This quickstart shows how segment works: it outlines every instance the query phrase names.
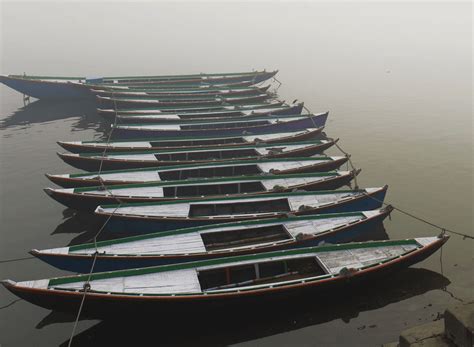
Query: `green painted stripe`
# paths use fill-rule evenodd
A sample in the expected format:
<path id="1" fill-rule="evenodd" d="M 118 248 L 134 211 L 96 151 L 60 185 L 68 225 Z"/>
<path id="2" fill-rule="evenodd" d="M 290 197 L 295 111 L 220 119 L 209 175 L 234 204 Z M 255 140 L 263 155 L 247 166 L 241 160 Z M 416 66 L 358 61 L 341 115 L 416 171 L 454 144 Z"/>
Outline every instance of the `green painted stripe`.
<path id="1" fill-rule="evenodd" d="M 263 259 L 291 255 L 301 255 L 315 253 L 320 253 L 341 250 L 349 250 L 400 245 L 418 245 L 415 239 L 408 239 L 406 240 L 398 240 L 378 241 L 358 243 L 351 243 L 335 245 L 326 245 L 315 247 L 261 253 L 224 258 L 219 258 L 215 259 L 184 263 L 126 270 L 122 270 L 92 274 L 90 280 L 95 280 L 120 277 L 125 277 L 186 269 L 196 268 L 217 265 L 223 265 L 235 262 L 248 261 L 257 261 Z M 48 286 L 52 286 L 64 284 L 85 281 L 89 279 L 89 274 L 55 278 L 50 279 Z"/>
<path id="2" fill-rule="evenodd" d="M 176 103 L 183 102 L 191 103 L 195 100 L 192 98 L 200 98 L 195 102 L 210 101 L 217 101 L 216 99 L 232 100 L 236 100 L 236 99 L 244 101 L 258 97 L 266 95 L 270 99 L 269 95 L 265 93 L 262 93 L 257 95 L 241 96 L 222 96 L 206 95 L 187 97 L 178 97 L 182 100 L 177 100 L 177 98 L 166 96 L 140 95 L 126 96 L 122 96 L 118 95 L 106 96 L 111 99 L 109 100 L 124 101 L 147 100 L 165 102 L 174 102 Z"/>
<path id="3" fill-rule="evenodd" d="M 224 135 L 219 137 L 213 136 L 198 136 L 186 137 L 184 140 L 181 136 L 167 137 L 161 137 L 137 139 L 121 140 L 123 141 L 117 140 L 111 141 L 111 144 L 116 143 L 123 143 L 146 142 L 153 142 L 174 141 L 179 142 L 183 141 L 204 140 L 209 140 L 230 139 L 234 138 L 237 139 L 241 139 L 244 137 L 248 137 L 255 136 L 253 137 L 263 136 L 268 134 L 250 134 L 246 135 L 242 135 L 238 136 L 234 135 Z M 303 130 L 301 131 L 290 131 L 276 132 L 272 133 L 273 135 L 280 134 L 284 136 L 295 136 L 289 134 L 303 134 L 307 131 Z M 87 144 L 91 143 L 106 144 L 106 141 L 97 141 L 92 140 L 88 141 L 81 141 L 81 144 Z M 312 128 L 315 129 L 320 129 L 318 128 Z"/>
<path id="4" fill-rule="evenodd" d="M 324 145 L 332 143 L 334 141 L 325 142 L 318 140 L 314 140 L 310 141 L 292 142 L 273 144 L 259 143 L 255 144 L 241 145 L 242 146 L 228 145 L 224 144 L 218 147 L 203 147 L 195 148 L 192 146 L 184 148 L 163 150 L 130 151 L 118 152 L 111 152 L 105 156 L 112 155 L 114 156 L 119 155 L 138 155 L 142 154 L 165 153 L 179 153 L 193 151 L 193 152 L 200 151 L 208 151 L 235 150 L 243 149 L 262 148 L 275 148 L 285 146 L 314 145 Z M 94 153 L 84 153 L 78 154 L 82 157 L 89 157 L 102 156 L 103 152 L 96 152 Z"/>
<path id="5" fill-rule="evenodd" d="M 183 180 L 156 182 L 136 184 L 117 185 L 109 186 L 108 189 L 113 190 L 117 189 L 132 188 L 159 186 L 168 186 L 188 184 L 188 183 L 195 184 L 216 183 L 223 182 L 244 181 L 267 180 L 272 180 L 288 178 L 318 177 L 331 176 L 340 176 L 340 173 L 336 171 L 331 171 L 327 172 L 322 172 L 298 174 L 277 175 L 271 176 L 264 175 L 256 176 L 242 176 L 230 177 L 208 178 L 193 180 Z M 77 193 L 97 190 L 100 186 L 94 187 L 86 187 L 74 188 L 74 193 Z"/>
<path id="6" fill-rule="evenodd" d="M 191 122 L 187 119 L 177 119 L 176 121 L 162 122 L 155 124 L 133 123 L 122 123 L 111 126 L 114 128 L 123 128 L 129 126 L 138 126 L 145 129 L 152 125 L 168 125 L 191 126 L 213 124 L 226 124 L 245 123 L 249 123 L 261 121 L 276 120 L 288 120 L 288 121 L 308 118 L 312 118 L 324 115 L 325 114 L 320 114 L 304 115 L 298 114 L 300 115 L 292 115 L 270 116 L 264 116 L 246 119 L 238 120 L 210 120 Z M 268 124 L 260 124 L 256 126 L 272 125 L 270 123 Z M 191 130 L 207 130 L 205 129 L 188 129 Z M 170 129 L 173 130 L 180 130 L 178 129 Z M 253 126 L 250 123 L 249 126 Z M 275 126 L 277 123 L 274 123 Z"/>
<path id="7" fill-rule="evenodd" d="M 200 91 L 211 91 L 209 92 L 226 90 L 233 91 L 244 91 L 242 90 L 254 91 L 261 90 L 267 86 L 260 87 L 250 86 L 231 86 L 233 85 L 218 87 L 202 88 L 198 87 L 194 88 L 190 88 L 189 90 L 183 89 L 175 90 L 177 89 L 166 89 L 166 85 L 161 88 L 145 88 L 147 87 L 139 88 L 135 87 L 123 88 L 111 88 L 107 89 L 100 85 L 97 85 L 97 89 L 103 91 L 112 93 L 129 92 L 153 92 L 166 93 L 166 91 L 170 91 L 173 94 L 185 93 L 188 91 L 192 93 L 196 93 Z"/>
<path id="8" fill-rule="evenodd" d="M 326 195 L 338 193 L 344 194 L 345 193 L 359 193 L 366 192 L 365 189 L 361 189 L 357 190 L 336 190 L 314 191 L 299 191 L 293 192 L 273 193 L 262 195 L 256 195 L 240 197 L 238 196 L 227 196 L 220 198 L 216 198 L 196 197 L 195 199 L 183 200 L 176 200 L 157 202 L 130 203 L 114 204 L 100 205 L 100 207 L 105 208 L 110 208 L 134 206 L 148 206 L 169 205 L 185 203 L 199 203 L 215 201 L 231 201 L 236 200 L 259 199 L 263 199 L 270 198 L 298 196 L 315 195 L 315 196 L 322 195 Z"/>
<path id="9" fill-rule="evenodd" d="M 129 169 L 123 170 L 113 170 L 98 172 L 79 173 L 73 174 L 69 174 L 69 177 L 73 178 L 80 177 L 85 177 L 93 175 L 97 175 L 101 174 L 103 175 L 115 173 L 143 172 L 154 171 L 160 171 L 167 172 L 175 170 L 186 169 L 215 167 L 223 167 L 237 164 L 244 164 L 239 166 L 256 165 L 264 163 L 293 162 L 311 162 L 318 161 L 313 158 L 309 157 L 292 157 L 290 158 L 273 158 L 275 159 L 268 158 L 262 159 L 250 160 L 243 162 L 239 159 L 230 160 L 226 161 L 222 161 L 214 163 L 212 162 L 208 163 L 179 165 L 162 167 L 148 168 Z"/>
<path id="10" fill-rule="evenodd" d="M 220 73 L 202 73 L 183 75 L 165 75 L 143 76 L 112 76 L 104 77 L 103 80 L 110 79 L 114 80 L 127 79 L 134 79 L 138 80 L 147 79 L 157 79 L 155 78 L 169 79 L 195 77 L 218 76 L 226 77 L 227 76 L 259 76 L 259 75 L 272 73 L 275 71 L 268 71 L 270 72 L 262 71 L 255 71 L 251 72 L 242 72 Z"/>
<path id="11" fill-rule="evenodd" d="M 182 110 L 188 109 L 199 110 L 216 109 L 223 110 L 227 109 L 223 106 L 218 106 L 196 107 L 162 107 L 158 108 L 154 107 L 143 108 L 135 109 L 129 109 L 129 108 L 121 110 L 107 109 L 98 109 L 101 110 L 108 110 L 114 114 L 118 112 L 120 116 L 121 111 L 126 111 L 127 113 L 141 111 L 152 111 L 175 110 L 177 109 Z M 228 107 L 233 107 L 232 111 L 233 110 L 249 110 L 254 109 L 265 108 L 271 105 L 277 105 L 274 103 L 261 102 L 259 103 L 254 103 L 250 105 L 236 106 L 225 106 Z"/>

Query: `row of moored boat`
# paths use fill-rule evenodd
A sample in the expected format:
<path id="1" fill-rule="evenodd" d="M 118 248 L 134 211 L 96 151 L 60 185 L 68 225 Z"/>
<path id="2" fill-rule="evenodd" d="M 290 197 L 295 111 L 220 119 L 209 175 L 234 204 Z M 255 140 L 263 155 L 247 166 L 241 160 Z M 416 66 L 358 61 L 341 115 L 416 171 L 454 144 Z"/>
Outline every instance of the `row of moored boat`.
<path id="1" fill-rule="evenodd" d="M 344 290 L 378 280 L 380 276 L 421 261 L 441 247 L 447 240 L 446 236 L 393 240 L 381 239 L 374 233 L 393 209 L 384 203 L 388 186 L 355 188 L 353 182 L 361 171 L 349 165 L 349 155 L 326 154 L 339 140 L 325 135 L 328 113 L 306 113 L 303 103 L 288 103 L 279 99 L 270 81 L 277 72 L 257 72 L 135 77 L 112 77 L 89 79 L 83 77 L 1 76 L 0 81 L 24 94 L 43 99 L 77 98 L 96 98 L 99 115 L 111 125 L 108 141 L 58 141 L 67 152 L 57 154 L 66 163 L 85 172 L 79 173 L 47 173 L 48 179 L 60 188 L 45 188 L 48 195 L 66 207 L 100 216 L 106 223 L 100 238 L 91 243 L 30 251 L 34 256 L 60 269 L 84 274 L 23 282 L 3 281 L 4 285 L 15 294 L 35 304 L 55 310 L 76 312 L 84 295 L 87 301 L 81 314 L 101 317 L 123 312 L 187 309 L 203 309 L 243 307 L 309 293 L 327 293 L 336 289 Z"/>

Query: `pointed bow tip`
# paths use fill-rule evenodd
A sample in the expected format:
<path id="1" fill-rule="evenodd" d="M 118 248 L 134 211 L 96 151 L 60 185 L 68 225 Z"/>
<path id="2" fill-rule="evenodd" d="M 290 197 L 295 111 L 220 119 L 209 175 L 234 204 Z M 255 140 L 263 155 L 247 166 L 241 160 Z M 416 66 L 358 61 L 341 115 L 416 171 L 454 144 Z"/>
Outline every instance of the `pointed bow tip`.
<path id="1" fill-rule="evenodd" d="M 4 279 L 6 280 L 1 280 L 0 282 L 3 286 L 7 288 L 12 287 L 16 285 L 16 282 L 12 280 L 8 279 Z"/>
<path id="2" fill-rule="evenodd" d="M 46 187 L 48 188 L 43 188 L 43 190 L 48 196 L 52 196 L 53 194 L 53 189 L 51 188 Z"/>

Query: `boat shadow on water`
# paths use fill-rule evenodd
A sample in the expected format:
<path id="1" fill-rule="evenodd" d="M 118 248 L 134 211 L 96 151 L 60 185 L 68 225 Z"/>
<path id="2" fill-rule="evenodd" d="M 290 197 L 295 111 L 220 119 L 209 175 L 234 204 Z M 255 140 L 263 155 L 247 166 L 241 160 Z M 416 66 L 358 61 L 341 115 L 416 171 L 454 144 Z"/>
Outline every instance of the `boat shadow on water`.
<path id="1" fill-rule="evenodd" d="M 96 104 L 94 100 L 67 100 L 59 101 L 37 100 L 20 108 L 5 118 L 0 123 L 0 129 L 4 129 L 33 124 L 37 124 L 72 118 L 79 118 L 76 122 L 71 125 L 73 131 L 90 129 L 94 129 L 100 132 L 107 132 L 110 126 L 106 121 L 96 113 Z"/>
<path id="2" fill-rule="evenodd" d="M 100 217 L 93 214 L 87 213 L 78 212 L 72 209 L 67 208 L 63 211 L 63 215 L 64 219 L 61 224 L 60 223 L 50 235 L 65 234 L 79 234 L 77 237 L 80 239 L 76 242 L 74 242 L 75 238 L 71 241 L 71 244 L 79 243 L 84 239 L 92 238 L 99 230 L 103 223 Z"/>
<path id="3" fill-rule="evenodd" d="M 160 345 L 196 345 L 196 337 L 199 336 L 199 344 L 221 346 L 244 342 L 321 324 L 340 319 L 346 323 L 357 317 L 363 312 L 379 309 L 389 305 L 421 295 L 433 290 L 442 290 L 450 284 L 449 279 L 434 271 L 417 268 L 409 268 L 399 272 L 383 281 L 378 281 L 369 286 L 352 291 L 350 296 L 338 295 L 336 300 L 316 300 L 309 295 L 302 296 L 295 300 L 281 301 L 279 305 L 250 312 L 224 312 L 218 315 L 195 314 L 186 312 L 177 312 L 172 316 L 160 317 L 159 312 L 152 317 L 121 317 L 118 311 L 116 320 L 105 320 L 76 335 L 73 341 L 75 346 L 108 345 L 134 345 L 156 341 L 158 326 Z M 36 328 L 40 329 L 52 324 L 61 323 L 73 323 L 75 319 L 74 315 L 51 312 L 38 323 Z M 67 346 L 68 340 L 60 345 Z"/>

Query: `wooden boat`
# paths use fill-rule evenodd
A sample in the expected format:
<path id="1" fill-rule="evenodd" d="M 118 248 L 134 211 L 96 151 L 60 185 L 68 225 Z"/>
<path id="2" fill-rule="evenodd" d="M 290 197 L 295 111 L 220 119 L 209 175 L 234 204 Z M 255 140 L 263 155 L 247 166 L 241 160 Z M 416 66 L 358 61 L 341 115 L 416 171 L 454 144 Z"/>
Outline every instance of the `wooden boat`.
<path id="1" fill-rule="evenodd" d="M 0 75 L 0 82 L 9 87 L 25 95 L 40 99 L 49 99 L 53 100 L 62 99 L 72 99 L 93 98 L 94 96 L 86 86 L 82 83 L 71 83 L 74 82 L 78 82 L 85 79 L 78 77 L 55 77 L 31 76 L 9 75 Z"/>
<path id="2" fill-rule="evenodd" d="M 146 88 L 138 89 L 140 88 L 114 89 L 91 89 L 91 92 L 97 96 L 110 97 L 154 97 L 179 98 L 193 97 L 200 98 L 205 98 L 211 96 L 243 96 L 263 94 L 268 92 L 270 85 L 258 87 L 253 86 L 249 87 L 234 87 L 216 88 L 184 89 L 173 89 L 151 88 Z"/>
<path id="3" fill-rule="evenodd" d="M 239 96 L 212 96 L 198 97 L 194 96 L 177 98 L 170 98 L 151 96 L 120 97 L 116 96 L 113 97 L 96 95 L 97 102 L 103 107 L 108 107 L 116 109 L 157 107 L 155 108 L 168 107 L 173 107 L 177 108 L 182 107 L 220 106 L 252 104 L 275 98 L 267 92 L 262 94 Z"/>
<path id="4" fill-rule="evenodd" d="M 335 295 L 342 292 L 350 296 L 354 289 L 381 280 L 386 276 L 424 260 L 445 244 L 448 236 L 340 244 L 278 251 L 152 267 L 88 274 L 19 282 L 4 279 L 3 285 L 14 294 L 31 303 L 49 309 L 77 314 L 78 307 L 85 296 L 81 317 L 101 318 L 112 317 L 135 317 L 141 315 L 160 313 L 163 317 L 174 312 L 203 312 L 207 314 L 240 310 L 250 312 L 268 304 L 276 305 L 309 294 L 317 301 L 336 299 Z"/>
<path id="5" fill-rule="evenodd" d="M 142 115 L 137 114 L 127 115 L 129 114 L 122 115 L 118 113 L 116 116 L 112 114 L 108 114 L 105 118 L 109 118 L 112 121 L 117 120 L 118 123 L 132 123 L 136 124 L 145 123 L 156 123 L 154 124 L 165 123 L 180 122 L 184 120 L 191 122 L 201 122 L 211 120 L 215 121 L 232 119 L 247 120 L 267 116 L 292 115 L 301 115 L 304 106 L 302 102 L 301 104 L 288 105 L 248 110 L 224 111 L 199 112 L 169 113 L 148 114 Z"/>
<path id="6" fill-rule="evenodd" d="M 180 180 L 194 178 L 233 177 L 244 175 L 274 175 L 304 173 L 321 172 L 321 164 L 325 165 L 325 161 L 318 157 L 310 158 L 283 158 L 250 160 L 246 161 L 236 160 L 198 164 L 160 167 L 156 168 L 134 169 L 108 171 L 73 174 L 46 174 L 46 177 L 59 186 L 66 188 L 82 187 L 103 185 L 130 184 L 157 182 L 157 181 Z"/>
<path id="7" fill-rule="evenodd" d="M 268 109 L 278 107 L 286 107 L 290 106 L 283 101 L 277 100 L 268 100 L 256 103 L 239 105 L 195 106 L 180 106 L 141 108 L 130 109 L 101 108 L 97 108 L 97 113 L 103 117 L 109 119 L 115 119 L 116 116 L 141 115 L 169 115 L 198 113 L 200 118 L 201 117 L 205 118 L 204 114 L 225 113 L 248 111 L 263 109 Z"/>
<path id="8" fill-rule="evenodd" d="M 323 127 L 317 128 L 309 128 L 302 131 L 273 133 L 257 135 L 231 136 L 207 136 L 191 137 L 184 139 L 180 136 L 176 137 L 161 137 L 149 139 L 131 140 L 113 140 L 109 142 L 103 141 L 58 141 L 57 143 L 63 148 L 73 153 L 94 153 L 106 151 L 107 152 L 119 152 L 172 149 L 187 147 L 201 148 L 206 147 L 237 146 L 257 144 L 259 143 L 274 144 L 297 142 L 309 140 L 314 138 L 321 134 Z"/>
<path id="9" fill-rule="evenodd" d="M 181 136 L 185 138 L 199 136 L 229 136 L 256 135 L 272 133 L 296 131 L 302 131 L 309 128 L 324 127 L 328 116 L 328 112 L 319 114 L 288 116 L 266 116 L 265 119 L 239 120 L 232 120 L 210 121 L 199 123 L 165 124 L 120 124 L 112 125 L 113 133 L 113 138 L 132 138 L 155 137 L 168 137 Z"/>
<path id="10" fill-rule="evenodd" d="M 46 193 L 61 204 L 74 209 L 88 211 L 94 211 L 97 206 L 118 203 L 149 202 L 155 202 L 182 199 L 187 200 L 195 199 L 199 200 L 204 197 L 232 196 L 241 197 L 247 195 L 253 195 L 292 191 L 297 189 L 310 191 L 335 189 L 349 184 L 354 177 L 359 174 L 360 170 L 340 171 L 283 175 L 263 175 L 216 178 L 179 180 L 173 181 L 155 182 L 144 184 L 120 185 L 74 188 L 65 188 L 59 189 L 45 188 Z"/>
<path id="11" fill-rule="evenodd" d="M 269 194 L 262 196 L 248 196 L 244 197 L 204 198 L 198 201 L 174 201 L 154 203 L 144 203 L 98 206 L 94 213 L 108 220 L 107 230 L 122 232 L 133 231 L 133 233 L 148 233 L 152 231 L 162 231 L 237 221 L 249 220 L 291 215 L 304 215 L 324 213 L 334 213 L 371 210 L 381 207 L 388 186 L 379 188 L 369 188 L 361 190 L 349 190 L 306 192 L 292 192 Z"/>
<path id="12" fill-rule="evenodd" d="M 179 85 L 183 87 L 207 85 L 216 85 L 233 84 L 243 82 L 248 82 L 255 84 L 262 82 L 274 76 L 278 72 L 255 71 L 257 72 L 241 73 L 206 74 L 194 75 L 168 76 L 156 76 L 110 77 L 89 79 L 85 77 L 62 77 L 40 76 L 12 75 L 0 75 L 0 82 L 21 93 L 39 99 L 61 99 L 94 97 L 94 94 L 90 92 L 90 87 L 96 87 L 98 84 L 106 87 L 110 85 L 131 86 L 138 86 L 142 85 L 151 86 L 162 86 L 175 87 Z"/>
<path id="13" fill-rule="evenodd" d="M 147 234 L 98 242 L 94 244 L 82 244 L 66 247 L 41 250 L 32 250 L 30 253 L 51 265 L 67 271 L 82 272 L 90 272 L 94 252 L 98 252 L 94 270 L 97 272 L 171 264 L 279 250 L 315 246 L 321 243 L 340 243 L 363 239 L 392 211 L 391 206 L 383 209 L 365 211 L 285 217 L 234 222 L 150 233 L 150 228 Z M 137 229 L 128 229 L 129 232 L 135 233 Z"/>
<path id="14" fill-rule="evenodd" d="M 153 83 L 142 85 L 131 85 L 112 83 L 100 83 L 94 84 L 89 79 L 88 85 L 91 90 L 118 91 L 141 91 L 145 90 L 168 91 L 173 91 L 180 92 L 181 90 L 197 92 L 209 90 L 209 91 L 219 89 L 251 88 L 256 86 L 252 81 L 225 83 L 215 83 L 209 84 L 204 82 L 197 84 L 153 84 Z"/>
<path id="15" fill-rule="evenodd" d="M 182 75 L 148 76 L 107 77 L 103 78 L 90 79 L 89 82 L 94 83 L 98 83 L 106 85 L 110 84 L 115 85 L 125 85 L 129 86 L 150 85 L 196 85 L 207 84 L 211 85 L 216 84 L 225 84 L 243 82 L 250 82 L 254 85 L 267 80 L 275 76 L 278 71 L 273 71 L 269 72 L 265 71 L 240 72 L 236 73 L 224 73 L 198 74 Z"/>
<path id="16" fill-rule="evenodd" d="M 311 156 L 320 153 L 334 145 L 339 139 L 330 139 L 326 140 L 316 140 L 274 145 L 263 144 L 236 146 L 226 146 L 206 148 L 206 147 L 194 149 L 192 147 L 170 150 L 135 152 L 120 152 L 107 154 L 99 153 L 87 153 L 83 154 L 69 153 L 58 153 L 59 157 L 65 162 L 74 167 L 88 171 L 111 170 L 178 165 L 206 163 L 207 162 L 215 162 L 233 159 L 248 160 L 254 159 L 300 157 Z M 324 157 L 329 170 L 335 169 L 347 161 L 347 157 Z"/>

